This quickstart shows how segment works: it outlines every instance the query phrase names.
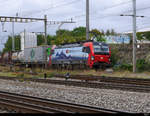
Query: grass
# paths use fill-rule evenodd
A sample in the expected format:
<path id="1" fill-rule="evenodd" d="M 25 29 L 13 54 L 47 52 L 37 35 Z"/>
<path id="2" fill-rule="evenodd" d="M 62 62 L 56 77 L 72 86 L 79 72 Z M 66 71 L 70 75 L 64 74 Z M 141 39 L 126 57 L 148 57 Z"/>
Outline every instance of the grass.
<path id="1" fill-rule="evenodd" d="M 114 72 L 111 74 L 106 73 L 102 72 L 102 74 L 101 72 L 102 76 L 117 77 L 121 77 L 124 78 L 122 77 L 135 78 L 148 79 L 150 79 L 150 72 L 134 73 L 130 72 L 131 71 L 119 71 L 121 72 L 116 71 L 118 72 Z"/>
<path id="2" fill-rule="evenodd" d="M 137 78 L 150 79 L 150 72 L 146 72 L 138 73 L 135 74 L 129 71 L 116 71 L 112 73 L 109 73 L 105 71 L 101 71 L 89 70 L 76 70 L 72 71 L 64 70 L 60 71 L 52 69 L 48 70 L 43 70 L 39 68 L 34 69 L 35 73 L 36 72 L 38 73 L 33 75 L 33 74 L 30 73 L 30 71 L 32 69 L 26 68 L 28 69 L 21 69 L 18 67 L 14 67 L 15 71 L 16 72 L 11 72 L 9 68 L 10 67 L 6 67 L 0 66 L 0 76 L 18 77 L 35 78 L 39 78 L 37 77 L 44 78 L 44 73 L 46 73 L 49 78 L 52 78 L 54 74 L 59 74 L 64 75 L 69 72 L 72 75 L 88 75 L 93 76 L 91 75 L 97 76 L 101 76 L 116 77 L 120 77 Z"/>

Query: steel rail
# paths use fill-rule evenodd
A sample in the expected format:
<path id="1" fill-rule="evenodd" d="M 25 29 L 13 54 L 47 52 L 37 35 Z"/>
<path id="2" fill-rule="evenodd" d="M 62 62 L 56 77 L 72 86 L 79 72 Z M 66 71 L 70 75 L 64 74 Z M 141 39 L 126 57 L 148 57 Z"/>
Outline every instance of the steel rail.
<path id="1" fill-rule="evenodd" d="M 29 96 L 23 95 L 12 93 L 1 91 L 0 92 L 0 106 L 2 107 L 6 107 L 14 110 L 19 112 L 30 113 L 102 113 L 119 114 L 130 114 L 130 113 L 118 111 L 110 110 L 102 108 L 88 106 L 84 105 L 76 104 L 65 102 L 53 100 L 51 100 L 40 98 Z"/>
<path id="2" fill-rule="evenodd" d="M 150 79 L 139 79 L 133 78 L 121 77 L 123 78 L 117 77 L 112 77 L 98 76 L 94 76 L 80 75 L 70 75 L 70 78 L 67 79 L 71 79 L 80 80 L 93 81 L 97 81 L 104 82 L 113 83 L 111 82 L 116 83 L 130 84 L 139 85 L 146 85 L 150 86 Z M 66 78 L 66 76 L 64 75 L 54 75 L 54 77 L 62 78 Z"/>
<path id="3" fill-rule="evenodd" d="M 48 83 L 62 85 L 72 86 L 83 87 L 93 88 L 108 89 L 113 89 L 118 90 L 129 91 L 144 92 L 150 92 L 150 86 L 146 85 L 129 84 L 123 83 L 119 82 L 121 83 L 115 82 L 115 80 L 111 82 L 99 81 L 101 82 L 97 81 L 96 82 L 94 81 L 95 82 L 91 81 L 79 81 L 65 80 L 61 80 L 45 79 L 41 79 L 29 78 L 9 77 L 0 77 L 0 79 L 11 80 L 15 80 L 28 81 L 37 82 L 44 83 Z"/>

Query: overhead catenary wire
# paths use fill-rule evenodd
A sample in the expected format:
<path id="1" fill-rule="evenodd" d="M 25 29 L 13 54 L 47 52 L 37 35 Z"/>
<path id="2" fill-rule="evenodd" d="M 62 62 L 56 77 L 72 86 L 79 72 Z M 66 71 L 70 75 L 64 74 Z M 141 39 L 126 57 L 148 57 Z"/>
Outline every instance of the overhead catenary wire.
<path id="1" fill-rule="evenodd" d="M 119 14 L 109 14 L 104 16 L 99 16 L 99 17 L 94 18 L 92 17 L 91 20 L 103 19 L 103 18 L 111 17 L 111 16 L 119 16 L 120 15 L 120 13 Z M 139 8 L 139 9 L 137 9 L 137 11 L 142 11 L 143 10 L 149 9 L 150 7 Z M 84 14 L 78 15 L 77 16 L 74 16 L 74 18 L 79 18 L 85 16 Z M 120 5 L 126 3 L 126 4 L 129 3 L 131 1 L 123 2 L 123 3 L 120 3 Z M 75 20 L 80 22 L 85 21 L 84 19 L 83 20 Z M 129 10 L 125 12 L 132 12 L 133 10 Z M 112 6 L 112 8 L 117 6 L 117 5 Z M 150 17 L 145 16 L 145 18 L 150 18 Z M 93 15 L 92 13 L 91 15 Z M 119 4 L 118 4 L 119 5 Z M 110 7 L 111 8 L 111 7 Z M 109 8 L 108 8 L 109 9 Z"/>
<path id="2" fill-rule="evenodd" d="M 120 7 L 120 6 L 128 4 L 132 2 L 133 1 L 130 0 L 123 2 L 116 4 L 115 4 L 111 6 L 100 9 L 101 12 L 102 9 L 102 11 L 111 9 L 116 7 Z M 96 11 L 100 11 L 98 10 L 96 10 L 95 14 L 99 13 Z"/>
<path id="3" fill-rule="evenodd" d="M 145 10 L 150 9 L 150 6 L 147 7 L 139 8 L 136 9 L 137 12 Z M 124 13 L 132 13 L 133 11 L 134 10 L 130 10 L 123 12 Z"/>
<path id="4" fill-rule="evenodd" d="M 94 21 L 99 19 L 103 19 L 109 17 L 119 16 L 119 14 L 107 14 L 103 16 L 94 17 L 96 18 L 93 17 L 91 20 L 93 21 L 94 19 Z M 109 7 L 105 7 L 105 11 L 106 10 L 113 8 L 117 7 L 117 5 L 120 6 L 122 5 L 120 4 L 124 5 L 122 4 L 127 4 L 132 0 L 128 1 L 124 1 L 126 2 L 119 3 L 115 5 L 113 5 Z M 84 17 L 85 15 L 86 14 L 82 14 L 74 17 L 77 19 L 81 17 Z M 62 2 L 61 0 L 62 3 L 61 4 L 57 4 L 53 6 L 61 5 L 62 4 L 63 6 L 63 2 L 66 2 L 64 1 Z M 93 15 L 97 15 L 95 14 L 90 14 Z M 46 11 L 42 11 L 40 12 L 44 12 Z M 145 10 L 147 9 L 145 8 L 144 8 Z M 106 15 L 111 15 L 109 16 Z M 77 20 L 80 21 L 82 20 Z M 76 1 L 77 1 L 78 0 L 76 0 Z M 66 6 L 67 6 L 67 5 L 66 4 Z M 108 8 L 109 9 L 107 9 L 107 8 Z M 140 7 L 140 9 L 141 9 L 141 8 Z M 131 11 L 131 10 L 130 9 L 130 11 Z M 140 11 L 140 10 L 139 9 L 139 11 Z M 84 20 L 83 19 L 83 21 L 84 21 Z"/>
<path id="5" fill-rule="evenodd" d="M 33 15 L 38 14 L 39 14 L 39 13 L 47 11 L 51 9 L 59 7 L 59 8 L 62 7 L 76 3 L 82 0 L 75 0 L 68 2 L 56 5 L 55 6 L 44 9 L 35 11 L 31 13 L 30 11 L 30 14 L 26 15 L 23 16 L 29 16 L 35 14 Z"/>
<path id="6" fill-rule="evenodd" d="M 0 6 L 1 6 L 10 2 L 10 0 L 5 0 L 3 1 L 4 0 L 0 1 L 1 2 Z"/>
<path id="7" fill-rule="evenodd" d="M 100 9 L 100 11 L 108 10 L 109 9 L 117 7 L 121 5 L 123 5 L 127 4 L 131 2 L 131 0 L 128 1 L 124 2 L 123 2 L 116 4 L 115 4 L 111 6 Z M 80 18 L 86 16 L 86 14 L 79 14 L 81 15 L 77 15 L 70 18 Z M 94 15 L 98 13 L 97 11 L 98 11 L 97 9 L 96 13 L 95 11 L 89 14 L 93 16 Z M 68 17 L 68 19 L 69 19 L 69 18 Z"/>

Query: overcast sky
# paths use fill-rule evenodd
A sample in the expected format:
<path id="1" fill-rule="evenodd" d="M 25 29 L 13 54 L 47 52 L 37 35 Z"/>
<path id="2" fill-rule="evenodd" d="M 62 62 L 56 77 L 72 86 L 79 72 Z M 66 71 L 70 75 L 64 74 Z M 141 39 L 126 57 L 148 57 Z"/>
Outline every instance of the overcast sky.
<path id="1" fill-rule="evenodd" d="M 43 18 L 45 13 L 47 16 L 49 21 L 68 21 L 72 18 L 77 23 L 71 24 L 65 24 L 60 28 L 63 29 L 70 29 L 70 30 L 76 27 L 83 26 L 86 24 L 85 19 L 86 0 L 0 0 L 0 12 L 1 16 L 15 16 L 17 12 L 18 13 L 20 17 L 28 17 Z M 121 17 L 118 15 L 123 14 L 132 14 L 132 0 L 90 0 L 90 29 L 92 29 L 96 28 L 100 30 L 113 29 L 115 29 L 115 31 L 120 33 L 127 32 L 132 30 L 132 17 Z M 150 27 L 149 20 L 150 22 L 150 0 L 137 0 L 137 15 L 143 15 L 146 17 L 142 18 L 137 18 L 137 28 L 140 29 L 144 29 Z M 15 33 L 17 34 L 21 32 L 25 29 L 30 32 L 42 32 L 44 31 L 44 27 L 43 22 L 35 22 L 37 23 L 33 23 L 25 24 L 15 23 Z M 0 25 L 0 38 L 1 36 L 0 45 L 1 50 L 2 48 L 2 44 L 7 40 L 7 36 L 11 34 L 12 32 L 12 24 L 10 23 L 5 23 L 5 30 L 7 30 L 7 32 L 2 32 L 2 25 Z M 59 25 L 52 25 L 48 26 L 48 33 L 51 34 L 55 34 L 55 32 L 58 28 Z"/>

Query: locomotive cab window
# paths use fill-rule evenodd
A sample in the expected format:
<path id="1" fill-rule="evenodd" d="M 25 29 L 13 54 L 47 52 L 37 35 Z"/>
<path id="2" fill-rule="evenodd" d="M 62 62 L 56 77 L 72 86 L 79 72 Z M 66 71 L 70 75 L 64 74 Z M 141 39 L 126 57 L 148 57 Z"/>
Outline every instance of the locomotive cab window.
<path id="1" fill-rule="evenodd" d="M 86 52 L 86 47 L 83 47 L 82 52 Z"/>
<path id="2" fill-rule="evenodd" d="M 107 46 L 94 46 L 94 53 L 97 54 L 109 54 L 109 47 Z"/>
<path id="3" fill-rule="evenodd" d="M 86 53 L 90 53 L 91 52 L 89 47 L 83 47 L 83 50 L 82 51 Z"/>

